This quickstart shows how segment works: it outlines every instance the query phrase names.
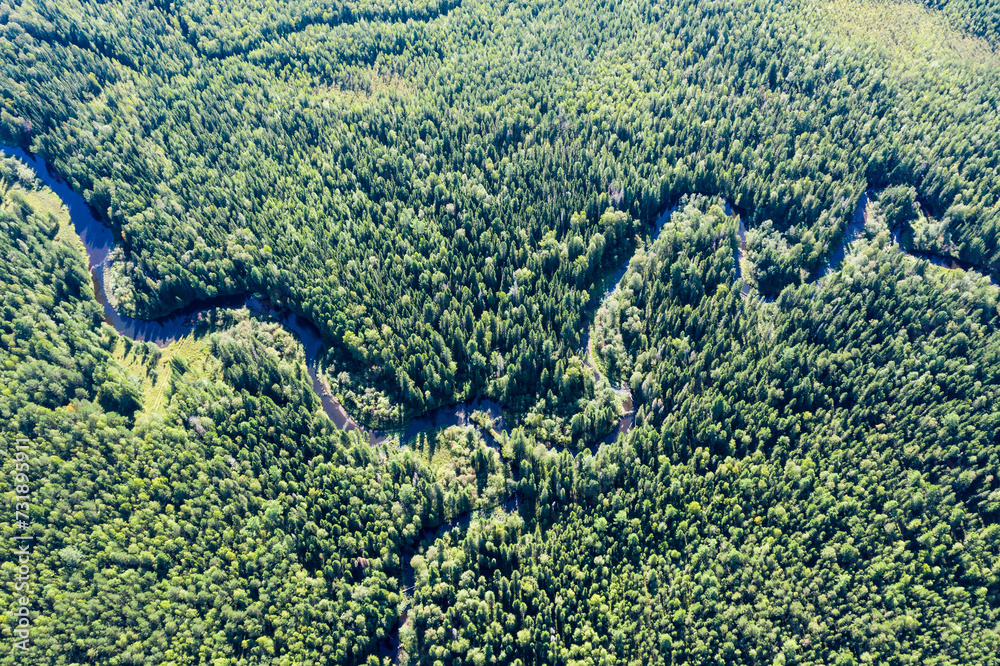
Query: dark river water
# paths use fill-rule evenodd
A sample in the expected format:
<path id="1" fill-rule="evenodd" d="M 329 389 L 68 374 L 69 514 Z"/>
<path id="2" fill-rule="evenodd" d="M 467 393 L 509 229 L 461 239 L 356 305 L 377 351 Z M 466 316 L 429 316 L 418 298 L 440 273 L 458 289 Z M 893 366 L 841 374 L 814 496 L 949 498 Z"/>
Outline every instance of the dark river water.
<path id="1" fill-rule="evenodd" d="M 472 411 L 485 410 L 495 421 L 497 430 L 506 430 L 502 406 L 495 401 L 479 398 L 438 408 L 410 421 L 404 429 L 384 431 L 362 428 L 327 390 L 317 371 L 317 361 L 324 348 L 320 332 L 308 319 L 287 310 L 272 308 L 267 302 L 250 295 L 230 296 L 195 302 L 167 316 L 150 320 L 137 319 L 122 314 L 106 298 L 104 277 L 110 254 L 116 243 L 112 230 L 100 221 L 84 198 L 58 177 L 43 160 L 19 148 L 0 146 L 0 153 L 18 158 L 32 167 L 39 178 L 59 196 L 68 209 L 74 226 L 85 248 L 94 285 L 96 299 L 103 305 L 105 320 L 122 335 L 136 341 L 151 342 L 164 347 L 193 331 L 207 311 L 216 308 L 247 308 L 257 314 L 273 318 L 295 334 L 303 345 L 312 384 L 325 412 L 339 429 L 366 429 L 372 443 L 381 443 L 393 436 L 399 436 L 401 444 L 411 440 L 421 432 L 453 426 L 469 425 Z M 843 241 L 816 277 L 823 277 L 839 267 L 851 242 L 859 237 L 864 228 L 868 195 L 867 191 L 860 199 L 854 215 L 843 235 Z M 635 419 L 629 395 L 623 408 L 625 413 L 618 425 L 601 443 L 611 441 L 632 427 Z M 948 268 L 976 268 L 953 259 L 914 251 L 916 256 Z M 631 261 L 630 257 L 609 280 L 604 299 L 609 297 L 618 289 Z M 745 228 L 741 216 L 735 255 L 736 275 L 740 277 L 740 258 L 745 249 Z M 650 238 L 655 240 L 672 213 L 678 208 L 674 205 L 667 208 L 655 222 Z M 723 199 L 726 215 L 734 215 L 733 207 Z"/>
<path id="2" fill-rule="evenodd" d="M 122 335 L 136 341 L 151 342 L 164 347 L 192 332 L 208 310 L 219 308 L 246 308 L 259 315 L 271 317 L 296 335 L 303 345 L 312 386 L 320 400 L 324 411 L 338 428 L 348 430 L 361 428 L 327 389 L 317 372 L 317 361 L 324 348 L 321 333 L 308 319 L 287 310 L 273 308 L 265 301 L 249 295 L 223 297 L 195 302 L 167 316 L 151 320 L 133 318 L 119 312 L 106 298 L 104 276 L 110 254 L 116 243 L 113 233 L 96 215 L 84 198 L 58 177 L 43 160 L 18 148 L 0 145 L 0 153 L 18 158 L 31 166 L 40 180 L 57 194 L 67 207 L 74 226 L 85 248 L 97 300 L 103 305 L 105 321 Z M 479 409 L 490 414 L 497 430 L 507 430 L 500 403 L 488 399 L 476 398 L 461 403 L 440 407 L 410 421 L 404 429 L 387 431 L 365 429 L 373 443 L 380 443 L 396 435 L 403 444 L 424 431 L 469 424 L 471 413 Z"/>
<path id="3" fill-rule="evenodd" d="M 18 148 L 0 146 L 3 155 L 16 157 L 30 165 L 42 181 L 59 196 L 68 208 L 73 223 L 86 251 L 97 300 L 103 305 L 105 320 L 121 334 L 136 341 L 151 342 L 164 347 L 193 331 L 207 311 L 216 308 L 247 308 L 255 313 L 272 318 L 294 333 L 303 344 L 310 378 L 324 411 L 338 428 L 348 430 L 360 428 L 366 430 L 372 443 L 379 444 L 395 436 L 404 444 L 423 432 L 453 426 L 468 426 L 473 411 L 481 410 L 490 414 L 496 431 L 507 431 L 502 406 L 496 401 L 479 398 L 435 409 L 410 421 L 403 430 L 380 431 L 361 428 L 330 393 L 319 376 L 316 363 L 324 348 L 320 332 L 309 320 L 293 312 L 273 308 L 265 301 L 249 295 L 224 297 L 196 302 L 168 316 L 150 320 L 142 320 L 122 315 L 108 300 L 105 294 L 104 276 L 110 254 L 116 243 L 112 231 L 99 220 L 84 199 L 56 176 L 44 161 Z M 863 232 L 868 193 L 864 193 L 844 234 L 843 242 L 816 277 L 823 277 L 837 268 L 843 260 L 849 244 Z M 611 433 L 592 447 L 610 443 L 634 426 L 634 408 L 630 391 L 619 389 L 624 399 L 623 416 Z M 466 514 L 421 535 L 421 540 L 440 536 L 445 530 L 467 525 L 471 514 Z M 736 265 L 736 277 L 740 277 L 740 259 L 746 248 L 745 231 L 741 215 L 734 261 Z M 975 268 L 949 258 L 923 253 L 913 254 L 949 268 Z M 604 298 L 610 297 L 617 289 L 629 266 L 631 257 L 609 280 Z M 381 645 L 383 653 L 397 657 L 399 645 L 398 629 Z M 655 222 L 651 240 L 657 237 L 676 206 L 666 209 Z M 413 570 L 405 556 L 402 587 L 413 586 Z M 502 507 L 507 513 L 516 509 L 516 496 Z M 726 214 L 734 214 L 731 205 L 723 200 Z M 744 285 L 744 296 L 750 292 L 750 285 Z M 405 611 L 400 619 L 400 627 L 406 620 Z"/>

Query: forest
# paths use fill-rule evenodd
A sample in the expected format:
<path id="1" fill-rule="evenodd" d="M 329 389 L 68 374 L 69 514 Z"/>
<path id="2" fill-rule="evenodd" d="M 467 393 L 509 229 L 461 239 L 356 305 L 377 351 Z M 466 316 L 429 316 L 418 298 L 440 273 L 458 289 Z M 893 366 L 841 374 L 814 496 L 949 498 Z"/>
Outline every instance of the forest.
<path id="1" fill-rule="evenodd" d="M 115 233 L 103 284 L 118 311 L 147 320 L 225 295 L 253 295 L 315 324 L 324 342 L 318 368 L 331 393 L 363 427 L 395 430 L 421 415 L 475 397 L 502 404 L 505 426 L 481 411 L 460 425 L 378 440 L 364 430 L 338 430 L 322 411 L 302 342 L 276 318 L 241 308 L 208 308 L 194 331 L 164 347 L 124 337 L 105 321 L 78 235 L 61 201 L 18 159 L 0 158 L 0 299 L 0 427 L 4 537 L 22 533 L 15 519 L 16 439 L 29 440 L 32 650 L 0 653 L 8 664 L 703 664 L 1000 664 L 1000 140 L 1000 3 L 959 0 L 633 0 L 392 2 L 140 0 L 9 0 L 0 6 L 0 141 L 41 156 Z M 14 644 L 16 542 L 0 544 L 0 637 Z M 632 428 L 615 428 L 629 406 Z"/>
<path id="2" fill-rule="evenodd" d="M 976 54 L 921 43 L 887 55 L 878 23 L 861 36 L 849 23 L 852 6 L 721 2 L 442 5 L 328 6 L 323 3 L 19 2 L 3 11 L 0 135 L 39 153 L 85 195 L 121 239 L 111 268 L 117 300 L 125 311 L 150 317 L 217 294 L 259 292 L 309 317 L 329 341 L 331 375 L 348 374 L 342 397 L 371 426 L 398 423 L 400 415 L 377 408 L 382 394 L 409 416 L 474 395 L 490 395 L 521 413 L 536 411 L 569 420 L 580 409 L 572 391 L 540 381 L 578 365 L 582 330 L 606 269 L 632 255 L 635 230 L 654 220 L 672 199 L 693 192 L 725 195 L 761 233 L 753 249 L 761 288 L 773 294 L 814 271 L 836 243 L 857 197 L 866 187 L 911 186 L 933 222 L 921 246 L 995 271 L 1000 269 L 995 56 L 987 37 L 953 38 Z M 950 35 L 946 17 L 962 11 L 952 2 L 932 28 Z"/>

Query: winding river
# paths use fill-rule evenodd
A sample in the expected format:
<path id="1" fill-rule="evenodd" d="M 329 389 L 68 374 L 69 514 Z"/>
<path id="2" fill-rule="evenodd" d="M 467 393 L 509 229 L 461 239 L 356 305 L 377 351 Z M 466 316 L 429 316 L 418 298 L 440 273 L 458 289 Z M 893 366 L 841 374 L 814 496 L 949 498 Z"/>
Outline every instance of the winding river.
<path id="1" fill-rule="evenodd" d="M 477 398 L 435 409 L 408 422 L 404 430 L 373 430 L 359 425 L 329 391 L 318 370 L 318 360 L 323 350 L 323 342 L 320 332 L 308 319 L 287 310 L 273 308 L 267 301 L 251 296 L 229 296 L 195 302 L 167 316 L 151 320 L 138 319 L 122 314 L 106 296 L 105 273 L 110 255 L 116 243 L 112 230 L 100 221 L 84 198 L 58 177 L 42 159 L 19 148 L 0 146 L 0 153 L 17 158 L 29 165 L 44 184 L 56 193 L 67 207 L 73 224 L 86 252 L 96 299 L 103 307 L 105 321 L 120 334 L 137 342 L 150 342 L 165 347 L 195 330 L 206 311 L 218 308 L 246 308 L 258 315 L 272 318 L 296 335 L 303 345 L 310 380 L 325 413 L 338 428 L 346 430 L 360 429 L 368 431 L 371 444 L 380 444 L 397 435 L 403 444 L 422 432 L 470 424 L 471 413 L 478 410 L 488 413 L 495 423 L 495 430 L 507 431 L 502 406 L 495 400 Z M 634 426 L 634 414 L 631 395 L 627 390 L 619 389 L 623 402 L 623 414 L 616 427 L 605 437 L 590 447 L 595 449 L 602 444 L 610 443 Z M 604 300 L 616 293 L 631 261 L 631 257 L 611 276 Z M 650 242 L 655 241 L 669 217 L 677 209 L 676 205 L 667 208 L 655 222 Z M 733 214 L 729 204 L 725 202 L 726 214 Z"/>
<path id="2" fill-rule="evenodd" d="M 103 306 L 105 319 L 118 333 L 135 341 L 151 342 L 164 347 L 195 330 L 206 311 L 218 308 L 244 308 L 277 321 L 297 336 L 303 345 L 310 379 L 324 411 L 337 427 L 344 430 L 364 429 L 373 444 L 380 444 L 397 435 L 403 444 L 424 431 L 469 424 L 472 411 L 486 411 L 494 421 L 496 431 L 507 431 L 502 406 L 496 401 L 479 398 L 435 409 L 410 421 L 404 429 L 390 432 L 365 429 L 357 424 L 330 392 L 321 378 L 317 362 L 323 350 L 323 342 L 319 330 L 304 317 L 287 310 L 273 308 L 268 302 L 250 295 L 225 297 L 196 302 L 168 316 L 152 320 L 141 320 L 122 315 L 106 296 L 104 275 L 109 256 L 116 244 L 112 231 L 97 218 L 85 200 L 57 177 L 45 162 L 19 148 L 0 146 L 0 153 L 20 159 L 33 168 L 40 180 L 57 194 L 68 208 L 71 219 L 86 251 L 96 298 Z M 866 220 L 869 192 L 864 192 L 838 248 L 812 279 L 821 279 L 840 267 L 851 243 L 862 234 Z M 623 415 L 616 428 L 592 448 L 611 442 L 634 426 L 634 412 L 631 393 L 625 387 L 618 390 L 623 399 Z M 419 542 L 435 539 L 448 530 L 467 525 L 472 517 L 471 511 L 420 535 Z M 737 232 L 738 240 L 734 254 L 736 277 L 741 278 L 741 260 L 746 250 L 746 230 L 741 214 Z M 403 612 L 396 630 L 380 644 L 382 655 L 397 658 L 399 646 L 398 630 L 407 620 Z M 949 258 L 925 253 L 909 252 L 915 256 L 949 268 L 983 269 Z M 618 290 L 631 262 L 631 256 L 610 278 L 602 302 L 612 297 Z M 416 552 L 414 543 L 404 554 L 402 593 L 413 585 L 413 569 L 409 566 L 410 556 Z M 676 205 L 667 208 L 655 222 L 649 243 L 655 241 L 667 220 L 676 209 Z M 599 377 L 589 353 L 589 326 L 583 337 L 588 363 Z M 500 508 L 507 513 L 516 509 L 516 496 Z M 726 214 L 732 216 L 734 211 L 729 203 L 723 199 Z M 747 297 L 751 292 L 751 286 L 745 281 L 742 294 Z M 898 235 L 894 233 L 893 244 L 899 248 Z M 557 452 L 565 447 L 554 447 Z"/>
<path id="3" fill-rule="evenodd" d="M 837 250 L 831 254 L 827 263 L 815 274 L 814 279 L 821 279 L 839 269 L 849 250 L 849 246 L 863 235 L 868 218 L 868 206 L 873 196 L 877 196 L 876 192 L 870 190 L 864 192 L 860 197 L 853 216 L 845 229 Z M 893 248 L 917 259 L 925 260 L 933 265 L 950 270 L 974 271 L 989 278 L 993 286 L 1000 286 L 997 276 L 983 267 L 951 257 L 907 247 L 902 243 L 903 230 L 901 226 L 891 230 L 891 241 Z"/>
<path id="4" fill-rule="evenodd" d="M 371 444 L 380 444 L 397 435 L 402 444 L 413 439 L 421 432 L 470 424 L 471 413 L 478 410 L 488 413 L 500 431 L 507 431 L 502 406 L 496 401 L 484 398 L 476 398 L 438 408 L 411 420 L 402 430 L 373 430 L 359 425 L 329 391 L 320 375 L 317 362 L 323 350 L 323 341 L 319 330 L 307 319 L 288 310 L 273 308 L 267 301 L 250 295 L 222 297 L 194 302 L 188 306 L 167 316 L 151 320 L 136 319 L 122 314 L 106 297 L 104 276 L 110 254 L 116 242 L 111 229 L 98 219 L 84 198 L 58 177 L 42 159 L 19 148 L 0 146 L 0 153 L 23 161 L 32 168 L 39 179 L 57 195 L 67 207 L 73 225 L 85 249 L 94 287 L 95 297 L 104 309 L 104 320 L 120 334 L 137 342 L 150 342 L 165 347 L 195 330 L 207 311 L 218 308 L 248 309 L 256 314 L 272 318 L 296 335 L 303 345 L 310 379 L 324 411 L 338 429 L 349 430 L 360 429 L 368 432 Z M 624 429 L 631 427 L 631 414 L 626 414 L 619 425 L 604 441 L 612 440 Z"/>
<path id="5" fill-rule="evenodd" d="M 866 191 L 860 197 L 853 216 L 846 226 L 836 250 L 831 253 L 826 263 L 814 274 L 813 279 L 818 280 L 827 276 L 839 268 L 846 256 L 850 245 L 862 235 L 867 221 L 867 210 L 870 193 Z"/>
<path id="6" fill-rule="evenodd" d="M 42 159 L 19 148 L 0 145 L 0 154 L 17 158 L 31 167 L 42 182 L 57 194 L 67 207 L 72 222 L 87 254 L 96 298 L 103 307 L 105 321 L 121 335 L 140 342 L 151 342 L 164 347 L 192 332 L 208 310 L 219 308 L 246 308 L 259 315 L 272 318 L 294 333 L 303 345 L 311 383 L 325 413 L 338 428 L 346 430 L 362 429 L 368 432 L 371 443 L 380 444 L 397 435 L 401 444 L 411 440 L 421 432 L 453 426 L 468 426 L 472 411 L 480 410 L 488 413 L 502 432 L 507 430 L 501 405 L 492 399 L 477 398 L 435 409 L 410 421 L 404 429 L 387 431 L 367 429 L 357 423 L 331 393 L 321 378 L 317 362 L 323 350 L 323 341 L 319 330 L 307 319 L 288 310 L 274 308 L 266 301 L 250 295 L 221 297 L 195 302 L 167 316 L 151 320 L 136 319 L 122 314 L 106 297 L 104 276 L 110 254 L 116 242 L 111 229 L 100 221 L 84 198 L 58 177 Z M 870 192 L 865 192 L 861 197 L 837 249 L 813 278 L 819 280 L 839 268 L 851 243 L 861 235 L 865 225 Z M 617 389 L 624 399 L 624 413 L 616 428 L 591 448 L 613 441 L 633 426 L 634 416 L 631 394 L 625 389 Z M 945 268 L 982 269 L 951 258 L 923 252 L 903 250 Z M 741 278 L 741 259 L 746 250 L 746 229 L 740 214 L 734 261 L 737 279 Z M 617 292 L 631 262 L 632 256 L 610 277 L 602 302 Z M 655 242 L 668 218 L 679 207 L 675 204 L 667 207 L 654 223 L 648 243 Z M 722 198 L 726 214 L 731 216 L 735 213 L 729 202 Z M 583 337 L 585 350 L 589 345 L 589 326 Z M 748 296 L 752 288 L 745 281 L 742 295 Z M 893 234 L 894 244 L 900 248 L 898 230 Z"/>
<path id="7" fill-rule="evenodd" d="M 621 435 L 629 431 L 635 425 L 635 408 L 633 396 L 630 389 L 626 387 L 612 387 L 622 400 L 622 416 L 617 426 L 601 440 L 593 444 L 591 448 L 595 449 L 604 444 L 611 444 Z M 597 307 L 602 305 L 617 294 L 634 257 L 634 253 L 606 281 L 607 286 Z M 602 377 L 596 365 L 590 346 L 591 330 L 595 323 L 591 323 L 581 337 L 581 353 L 587 366 L 592 370 L 595 382 L 599 382 Z M 678 202 L 666 208 L 655 221 L 647 241 L 648 249 L 658 238 L 670 216 L 681 206 Z M 726 216 L 732 216 L 734 211 L 730 203 L 723 198 L 721 198 Z M 740 269 L 739 262 L 741 249 L 738 245 L 734 259 L 738 278 Z M 741 241 L 745 247 L 745 228 L 740 215 L 740 225 Z M 558 452 L 568 448 L 556 446 L 552 448 Z M 744 285 L 744 296 L 749 292 L 749 285 Z"/>

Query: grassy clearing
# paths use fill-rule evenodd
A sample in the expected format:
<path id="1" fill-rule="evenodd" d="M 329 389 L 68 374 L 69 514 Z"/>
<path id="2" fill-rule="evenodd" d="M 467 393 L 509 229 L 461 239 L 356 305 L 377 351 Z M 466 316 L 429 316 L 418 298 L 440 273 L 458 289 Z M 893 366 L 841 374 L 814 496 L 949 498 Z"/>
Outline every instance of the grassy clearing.
<path id="1" fill-rule="evenodd" d="M 212 377 L 218 373 L 217 361 L 209 352 L 209 335 L 195 331 L 161 350 L 154 351 L 144 343 L 128 343 L 127 339 L 120 337 L 113 351 L 113 358 L 133 377 L 142 385 L 143 409 L 137 416 L 138 420 L 154 420 L 163 416 L 169 403 L 169 389 L 174 359 L 180 359 L 186 366 L 191 378 Z"/>
<path id="2" fill-rule="evenodd" d="M 892 55 L 894 64 L 904 65 L 916 60 L 955 62 L 974 62 L 993 65 L 1000 65 L 1000 56 L 987 41 L 953 28 L 942 13 L 915 2 L 900 2 L 892 0 L 834 0 L 826 3 L 837 31 L 851 41 L 862 42 L 870 40 L 883 47 Z"/>
<path id="3" fill-rule="evenodd" d="M 436 482 L 445 495 L 446 515 L 450 520 L 471 509 L 493 509 L 500 505 L 508 494 L 506 467 L 499 452 L 488 445 L 479 430 L 474 426 L 453 426 L 436 432 L 424 433 L 406 446 L 425 460 L 434 473 Z"/>
<path id="4" fill-rule="evenodd" d="M 469 426 L 463 427 L 453 426 L 439 432 L 427 434 L 426 438 L 419 438 L 410 444 L 426 461 L 443 487 L 447 489 L 456 483 L 461 487 L 474 487 L 476 475 L 471 463 L 471 454 L 477 448 L 484 445 L 482 438 L 474 427 Z"/>
<path id="5" fill-rule="evenodd" d="M 56 234 L 56 240 L 76 248 L 86 258 L 85 249 L 73 224 L 68 210 L 62 201 L 53 191 L 46 187 L 36 190 L 26 190 L 17 183 L 2 192 L 2 208 L 9 209 L 13 204 L 14 196 L 20 196 L 26 201 L 35 213 L 45 218 L 50 216 L 58 221 L 58 230 Z"/>

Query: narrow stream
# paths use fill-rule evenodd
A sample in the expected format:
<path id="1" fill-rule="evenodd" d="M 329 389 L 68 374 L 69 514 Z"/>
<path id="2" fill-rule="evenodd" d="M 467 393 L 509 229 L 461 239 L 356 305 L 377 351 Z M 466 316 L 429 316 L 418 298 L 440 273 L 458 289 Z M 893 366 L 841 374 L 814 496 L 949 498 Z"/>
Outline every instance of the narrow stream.
<path id="1" fill-rule="evenodd" d="M 622 416 L 616 427 L 602 439 L 592 444 L 589 448 L 594 451 L 604 444 L 611 444 L 620 436 L 633 428 L 635 423 L 635 406 L 631 389 L 627 387 L 612 387 L 622 399 Z M 617 293 L 635 255 L 634 254 L 614 273 L 607 279 L 608 286 L 604 292 L 597 310 Z M 587 328 L 582 337 L 581 351 L 586 364 L 593 372 L 595 382 L 600 381 L 601 375 L 592 356 L 590 348 L 590 339 L 595 321 Z M 667 207 L 654 222 L 646 247 L 650 247 L 655 243 L 671 215 L 678 210 L 680 204 L 676 203 Z M 745 247 L 745 228 L 742 215 L 739 215 L 739 241 L 734 256 L 737 271 L 736 278 L 740 277 L 740 260 L 742 251 Z M 718 197 L 721 201 L 726 215 L 732 217 L 735 212 L 729 201 L 722 197 Z M 571 452 L 575 450 L 564 446 L 551 446 L 552 450 L 559 452 L 565 450 Z M 750 292 L 749 284 L 743 287 L 744 296 Z"/>
<path id="2" fill-rule="evenodd" d="M 295 334 L 302 344 L 313 389 L 320 399 L 324 412 L 339 429 L 348 430 L 361 428 L 331 394 L 319 375 L 317 361 L 323 349 L 322 337 L 317 328 L 305 318 L 288 310 L 275 308 L 267 301 L 253 296 L 231 296 L 196 302 L 170 315 L 152 320 L 142 320 L 123 315 L 106 298 L 104 277 L 109 256 L 115 245 L 112 231 L 97 218 L 85 200 L 57 177 L 44 161 L 18 148 L 0 146 L 0 153 L 17 158 L 29 165 L 44 184 L 56 193 L 67 207 L 73 224 L 86 251 L 96 299 L 104 307 L 104 320 L 120 334 L 137 342 L 150 342 L 165 347 L 195 330 L 209 310 L 218 308 L 247 309 L 256 314 L 271 318 Z M 477 398 L 433 410 L 410 421 L 404 429 L 392 431 L 367 430 L 371 444 L 381 444 L 396 435 L 401 444 L 410 441 L 421 432 L 471 424 L 472 411 L 480 410 L 489 414 L 497 431 L 508 431 L 501 404 L 493 400 Z M 413 588 L 414 574 L 410 561 L 418 545 L 438 538 L 448 530 L 468 525 L 474 512 L 467 512 L 442 525 L 424 530 L 420 535 L 418 542 L 402 553 L 402 588 Z M 396 629 L 383 643 L 381 651 L 395 658 L 399 649 L 398 630 L 407 620 L 404 612 Z M 506 512 L 517 509 L 517 500 L 515 496 L 500 507 Z"/>
<path id="3" fill-rule="evenodd" d="M 103 305 L 105 320 L 122 335 L 138 342 L 153 342 L 162 348 L 194 331 L 208 310 L 219 308 L 246 308 L 259 315 L 273 318 L 295 334 L 303 345 L 312 386 L 326 414 L 337 427 L 344 430 L 365 429 L 372 444 L 380 444 L 397 435 L 403 443 L 428 430 L 468 425 L 471 412 L 482 409 L 498 422 L 500 431 L 506 429 L 502 406 L 496 401 L 480 398 L 441 407 L 413 419 L 401 430 L 375 430 L 362 427 L 352 418 L 326 387 L 319 374 L 317 361 L 324 347 L 321 332 L 307 319 L 286 309 L 275 308 L 267 301 L 250 295 L 226 296 L 195 302 L 167 316 L 151 320 L 143 320 L 124 315 L 106 298 L 104 277 L 110 254 L 116 242 L 111 229 L 100 221 L 84 198 L 58 177 L 42 159 L 19 148 L 0 145 L 0 153 L 19 159 L 31 167 L 42 182 L 57 194 L 67 207 L 73 224 L 86 251 L 97 301 Z M 853 217 L 844 232 L 842 242 L 813 279 L 822 278 L 840 267 L 851 243 L 863 233 L 870 192 L 865 192 L 860 198 Z M 960 268 L 987 273 L 981 268 L 951 258 L 925 252 L 904 250 L 916 257 L 947 268 Z M 624 414 L 616 428 L 605 438 L 592 446 L 612 441 L 635 424 L 630 393 L 625 399 Z M 741 259 L 746 250 L 746 228 L 741 214 L 734 261 L 737 278 L 741 277 Z M 613 296 L 618 290 L 631 262 L 631 256 L 610 278 L 602 302 Z M 654 243 L 678 204 L 667 207 L 654 223 L 649 243 Z M 588 349 L 590 333 L 589 326 L 583 337 L 585 356 L 590 364 Z M 731 217 L 735 212 L 730 203 L 722 197 L 725 213 Z M 749 294 L 751 287 L 744 283 L 743 295 Z M 900 236 L 895 230 L 894 241 Z M 996 276 L 990 276 L 996 285 Z"/>
<path id="4" fill-rule="evenodd" d="M 499 424 L 499 430 L 507 429 L 500 404 L 489 399 L 474 399 L 436 409 L 410 421 L 405 429 L 381 431 L 362 428 L 346 411 L 324 384 L 317 369 L 317 361 L 323 349 L 322 335 L 308 319 L 286 309 L 273 308 L 268 301 L 250 295 L 221 297 L 195 302 L 167 316 L 150 320 L 136 319 L 123 314 L 106 298 L 104 277 L 110 253 L 116 245 L 112 230 L 100 221 L 84 198 L 58 177 L 42 159 L 19 148 L 0 146 L 0 154 L 17 158 L 30 166 L 41 181 L 58 195 L 68 209 L 72 221 L 86 252 L 97 301 L 103 306 L 105 321 L 120 334 L 138 342 L 150 342 L 165 347 L 195 330 L 209 310 L 220 308 L 240 309 L 246 308 L 258 315 L 270 317 L 295 334 L 303 345 L 312 387 L 320 399 L 324 412 L 338 428 L 343 430 L 362 429 L 368 430 L 372 444 L 382 443 L 394 435 L 399 435 L 401 443 L 411 440 L 421 432 L 456 425 L 468 425 L 471 412 L 477 410 L 488 412 Z"/>
<path id="5" fill-rule="evenodd" d="M 297 336 L 303 345 L 310 379 L 325 413 L 339 429 L 365 429 L 372 444 L 382 444 L 397 435 L 401 444 L 411 440 L 422 432 L 454 426 L 468 426 L 472 411 L 480 410 L 489 414 L 497 431 L 508 431 L 501 405 L 496 401 L 480 398 L 438 408 L 411 420 L 403 430 L 383 431 L 361 428 L 331 394 L 320 377 L 317 361 L 323 349 L 322 337 L 317 328 L 305 318 L 288 310 L 275 308 L 267 301 L 250 295 L 221 297 L 194 303 L 168 316 L 152 320 L 141 320 L 122 315 L 106 298 L 104 277 L 109 256 L 116 243 L 112 231 L 97 218 L 85 200 L 57 177 L 45 162 L 19 148 L 0 146 L 0 153 L 20 159 L 33 168 L 40 180 L 57 194 L 67 207 L 72 221 L 86 251 L 97 300 L 103 305 L 105 320 L 122 335 L 138 342 L 151 342 L 164 347 L 195 330 L 208 310 L 219 308 L 246 308 L 259 315 L 273 318 Z M 855 214 L 844 233 L 841 245 L 815 277 L 822 278 L 838 268 L 842 262 L 849 246 L 863 232 L 869 192 L 860 198 Z M 630 390 L 618 389 L 623 397 L 623 414 L 617 426 L 602 440 L 593 444 L 592 449 L 613 441 L 634 426 L 634 407 Z M 467 526 L 473 514 L 469 512 L 435 528 L 422 531 L 418 544 L 438 538 L 448 530 Z M 415 544 L 403 552 L 403 577 L 400 590 L 405 594 L 414 584 L 414 575 L 410 560 L 417 551 Z M 737 280 L 741 277 L 741 259 L 746 249 L 746 230 L 741 214 L 734 260 Z M 631 257 L 610 278 L 602 302 L 612 297 L 618 290 L 631 262 Z M 398 656 L 398 630 L 407 620 L 404 612 L 395 631 L 381 645 L 383 655 Z M 926 253 L 910 253 L 946 267 L 977 268 L 952 259 Z M 650 244 L 655 241 L 672 213 L 678 208 L 674 205 L 667 208 L 656 220 L 650 238 Z M 507 513 L 516 509 L 516 496 L 500 507 Z M 729 202 L 723 199 L 726 214 L 732 216 L 734 212 Z M 584 334 L 584 348 L 589 349 L 590 327 Z M 752 289 L 745 282 L 742 294 L 747 296 Z M 556 452 L 567 450 L 563 447 L 553 447 Z"/>
<path id="6" fill-rule="evenodd" d="M 877 192 L 868 189 L 860 197 L 853 217 L 846 227 L 837 250 L 832 254 L 824 267 L 814 276 L 814 280 L 823 278 L 840 268 L 849 250 L 849 246 L 863 235 L 868 218 L 868 205 L 873 197 L 877 198 Z M 909 248 L 903 245 L 903 227 L 891 230 L 891 241 L 894 248 L 917 259 L 923 259 L 936 266 L 952 270 L 974 271 L 989 278 L 994 286 L 1000 286 L 997 276 L 984 267 L 950 257 L 926 251 Z"/>
<path id="7" fill-rule="evenodd" d="M 358 424 L 331 393 L 319 374 L 317 361 L 324 348 L 321 332 L 307 319 L 286 309 L 275 308 L 266 300 L 249 295 L 221 297 L 194 302 L 182 309 L 167 316 L 151 320 L 132 318 L 121 313 L 106 297 L 105 273 L 110 253 L 116 245 L 112 230 L 100 221 L 83 197 L 57 176 L 43 160 L 18 148 L 0 146 L 0 153 L 20 159 L 32 167 L 39 179 L 57 194 L 67 207 L 72 221 L 86 252 L 97 301 L 103 305 L 105 321 L 120 334 L 137 342 L 152 342 L 163 348 L 193 331 L 202 321 L 207 311 L 218 308 L 247 309 L 256 314 L 274 319 L 297 336 L 304 348 L 308 371 L 314 391 L 320 399 L 324 411 L 339 430 L 361 429 L 367 431 L 372 445 L 381 444 L 396 436 L 402 445 L 422 432 L 470 424 L 471 413 L 478 410 L 488 413 L 495 423 L 496 430 L 507 431 L 501 403 L 485 398 L 476 398 L 434 409 L 409 421 L 405 428 L 388 430 L 369 429 Z M 629 401 L 619 425 L 603 440 L 593 446 L 612 441 L 621 433 L 631 428 L 634 422 Z M 674 208 L 670 208 L 656 221 L 657 234 Z M 616 289 L 628 266 L 627 262 L 613 277 Z"/>
<path id="8" fill-rule="evenodd" d="M 857 203 L 854 213 L 844 230 L 836 250 L 831 253 L 827 261 L 812 276 L 808 282 L 820 281 L 841 268 L 852 244 L 863 236 L 868 219 L 868 205 L 873 197 L 877 198 L 877 192 L 870 190 L 863 192 Z M 917 259 L 923 259 L 936 266 L 948 269 L 959 269 L 967 271 L 973 271 L 990 278 L 993 285 L 1000 286 L 997 275 L 993 274 L 986 268 L 948 256 L 940 255 L 932 252 L 912 249 L 904 246 L 902 242 L 903 228 L 896 228 L 891 231 L 892 246 L 896 249 Z M 745 236 L 746 231 L 741 218 L 738 233 L 740 243 L 736 258 L 736 276 L 740 276 L 740 259 L 746 248 Z M 744 285 L 744 296 L 748 293 L 749 287 Z"/>

